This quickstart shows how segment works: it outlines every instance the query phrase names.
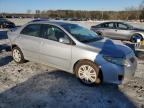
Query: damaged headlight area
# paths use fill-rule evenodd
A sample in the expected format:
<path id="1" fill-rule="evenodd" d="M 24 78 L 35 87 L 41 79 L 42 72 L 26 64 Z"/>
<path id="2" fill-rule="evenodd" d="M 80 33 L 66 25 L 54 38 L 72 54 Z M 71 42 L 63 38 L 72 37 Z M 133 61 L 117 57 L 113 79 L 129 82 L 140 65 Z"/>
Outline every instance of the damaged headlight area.
<path id="1" fill-rule="evenodd" d="M 123 58 L 117 58 L 105 55 L 103 55 L 103 58 L 107 61 L 111 63 L 123 66 L 129 67 L 130 65 L 129 61 L 127 59 Z"/>

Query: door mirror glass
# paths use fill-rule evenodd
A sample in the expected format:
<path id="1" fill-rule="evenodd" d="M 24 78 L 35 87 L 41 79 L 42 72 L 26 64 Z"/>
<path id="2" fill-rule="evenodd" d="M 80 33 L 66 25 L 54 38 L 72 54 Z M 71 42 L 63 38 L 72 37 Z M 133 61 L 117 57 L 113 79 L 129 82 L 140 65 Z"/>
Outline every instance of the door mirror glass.
<path id="1" fill-rule="evenodd" d="M 59 38 L 59 42 L 62 43 L 66 44 L 70 44 L 70 43 L 69 39 L 65 38 Z"/>

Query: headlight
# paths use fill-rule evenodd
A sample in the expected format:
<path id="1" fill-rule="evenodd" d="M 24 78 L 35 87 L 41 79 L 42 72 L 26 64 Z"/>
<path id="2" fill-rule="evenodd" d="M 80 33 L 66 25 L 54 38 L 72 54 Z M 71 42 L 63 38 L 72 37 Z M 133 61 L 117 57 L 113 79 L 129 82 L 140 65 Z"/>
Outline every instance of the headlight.
<path id="1" fill-rule="evenodd" d="M 105 60 L 114 64 L 120 65 L 124 66 L 129 67 L 130 65 L 128 61 L 129 60 L 127 60 L 123 58 L 115 58 L 108 56 L 103 56 Z"/>

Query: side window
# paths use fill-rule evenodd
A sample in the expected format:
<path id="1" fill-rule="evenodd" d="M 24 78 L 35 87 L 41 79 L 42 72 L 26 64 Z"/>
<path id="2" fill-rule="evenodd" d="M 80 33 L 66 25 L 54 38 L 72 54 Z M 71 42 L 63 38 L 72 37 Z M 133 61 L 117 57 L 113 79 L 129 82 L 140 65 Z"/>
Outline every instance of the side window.
<path id="1" fill-rule="evenodd" d="M 99 25 L 99 27 L 104 28 L 106 28 L 106 24 L 103 24 Z"/>
<path id="2" fill-rule="evenodd" d="M 110 29 L 114 28 L 114 23 L 109 23 L 108 26 L 108 28 L 112 28 Z"/>
<path id="3" fill-rule="evenodd" d="M 126 24 L 118 23 L 117 26 L 117 28 L 121 29 L 125 29 L 124 30 L 129 28 L 125 25 Z"/>
<path id="4" fill-rule="evenodd" d="M 32 36 L 39 37 L 40 30 L 41 26 L 40 24 L 31 24 L 27 26 L 21 31 L 21 34 Z"/>
<path id="5" fill-rule="evenodd" d="M 102 28 L 106 28 L 113 29 L 114 27 L 114 23 L 105 23 L 101 25 Z"/>
<path id="6" fill-rule="evenodd" d="M 100 24 L 93 27 L 100 28 L 102 27 L 102 24 Z"/>
<path id="7" fill-rule="evenodd" d="M 59 28 L 55 26 L 49 25 L 43 25 L 43 37 L 47 39 L 48 39 L 59 42 L 59 39 L 62 38 L 68 39 L 68 37 L 64 31 L 63 31 Z"/>

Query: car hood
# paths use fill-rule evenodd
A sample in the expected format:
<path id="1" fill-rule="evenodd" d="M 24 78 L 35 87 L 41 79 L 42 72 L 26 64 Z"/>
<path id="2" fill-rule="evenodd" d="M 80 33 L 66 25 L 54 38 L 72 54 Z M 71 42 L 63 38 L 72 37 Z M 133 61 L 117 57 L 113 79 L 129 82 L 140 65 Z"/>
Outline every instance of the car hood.
<path id="1" fill-rule="evenodd" d="M 99 41 L 87 43 L 88 46 L 94 47 L 99 49 L 101 51 L 99 53 L 103 55 L 105 55 L 118 58 L 126 58 L 126 56 L 132 52 L 132 49 L 127 46 L 124 45 L 121 41 L 108 39 L 106 38 L 103 39 Z"/>

